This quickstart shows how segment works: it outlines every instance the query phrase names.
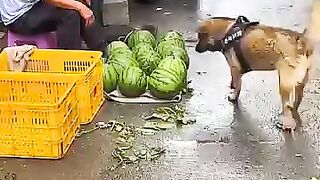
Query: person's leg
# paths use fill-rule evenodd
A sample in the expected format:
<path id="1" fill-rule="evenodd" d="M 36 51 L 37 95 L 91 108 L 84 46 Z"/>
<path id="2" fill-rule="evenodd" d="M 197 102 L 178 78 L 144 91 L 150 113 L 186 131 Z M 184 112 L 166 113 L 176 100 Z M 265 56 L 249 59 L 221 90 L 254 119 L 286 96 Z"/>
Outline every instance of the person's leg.
<path id="1" fill-rule="evenodd" d="M 87 45 L 90 50 L 98 50 L 104 52 L 105 48 L 108 43 L 117 39 L 118 37 L 127 35 L 133 28 L 129 26 L 124 25 L 124 26 L 111 25 L 111 26 L 104 27 L 100 24 L 96 22 L 89 26 L 85 26 L 84 21 L 78 12 L 71 10 L 63 9 L 54 7 L 41 1 L 35 5 L 32 9 L 8 27 L 12 31 L 21 34 L 27 35 L 36 34 L 53 31 L 57 31 L 58 48 L 67 49 L 81 49 L 82 39 L 86 42 Z M 142 29 L 147 29 L 154 33 L 156 32 L 154 26 L 149 25 L 147 26 L 143 26 Z"/>
<path id="2" fill-rule="evenodd" d="M 80 32 L 80 23 L 81 19 L 79 14 L 75 11 L 58 8 L 42 2 L 39 2 L 30 10 L 12 24 L 7 27 L 11 30 L 10 31 L 24 35 L 30 35 L 43 33 L 47 32 L 56 31 L 57 34 L 58 48 L 67 49 L 81 49 L 81 44 L 82 40 Z"/>
<path id="3" fill-rule="evenodd" d="M 8 24 L 8 29 L 13 32 L 18 33 L 24 35 L 31 35 L 48 32 L 53 31 L 57 29 L 58 18 L 56 17 L 57 13 L 56 8 L 53 7 L 46 4 L 42 2 L 39 2 L 36 4 L 27 12 L 13 23 L 9 25 Z"/>
<path id="4" fill-rule="evenodd" d="M 96 20 L 98 23 L 98 24 L 103 25 L 103 0 L 92 0 L 91 3 L 90 8 L 93 12 Z"/>
<path id="5" fill-rule="evenodd" d="M 82 49 L 82 40 L 80 27 L 81 27 L 82 20 L 78 12 L 73 10 L 69 10 L 57 8 L 58 10 L 59 15 L 61 15 L 60 22 L 58 23 L 57 30 L 57 34 L 58 46 L 59 48 L 73 50 Z"/>

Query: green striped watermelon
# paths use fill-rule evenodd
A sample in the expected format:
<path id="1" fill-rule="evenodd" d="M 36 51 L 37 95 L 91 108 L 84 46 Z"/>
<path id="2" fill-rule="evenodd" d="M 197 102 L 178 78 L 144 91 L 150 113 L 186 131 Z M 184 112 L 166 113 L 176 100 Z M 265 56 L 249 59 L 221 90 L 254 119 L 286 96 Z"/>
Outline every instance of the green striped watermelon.
<path id="1" fill-rule="evenodd" d="M 157 69 L 153 71 L 153 72 L 148 79 L 148 87 L 152 96 L 153 96 L 160 99 L 171 99 L 180 93 L 180 86 L 179 79 L 180 79 L 176 74 L 171 72 L 170 70 L 163 68 L 157 68 Z"/>
<path id="2" fill-rule="evenodd" d="M 162 45 L 168 46 L 169 44 L 175 46 L 179 47 L 183 49 L 185 49 L 185 41 L 183 36 L 180 32 L 176 31 L 170 31 L 168 32 L 161 38 L 158 47 L 160 44 L 160 49 Z M 164 44 L 162 44 L 163 42 Z"/>
<path id="3" fill-rule="evenodd" d="M 127 38 L 128 45 L 131 49 L 141 43 L 147 43 L 151 45 L 153 47 L 155 47 L 156 42 L 155 38 L 149 31 L 145 30 L 134 30 L 131 35 Z"/>
<path id="4" fill-rule="evenodd" d="M 129 53 L 114 53 L 109 57 L 108 62 L 114 66 L 116 71 L 119 77 L 122 74 L 123 70 L 130 66 L 134 66 L 139 67 L 139 64 L 138 64 L 133 56 L 133 53 L 130 51 L 127 52 Z"/>
<path id="5" fill-rule="evenodd" d="M 148 51 L 150 52 L 146 52 L 137 57 L 137 61 L 139 65 L 140 68 L 148 75 L 149 75 L 156 69 L 158 65 L 161 60 L 157 52 L 153 51 Z"/>
<path id="6" fill-rule="evenodd" d="M 164 58 L 158 65 L 158 68 L 163 68 L 167 69 L 171 72 L 178 76 L 181 81 L 187 76 L 187 69 L 185 64 L 181 59 L 175 58 L 171 56 Z"/>
<path id="7" fill-rule="evenodd" d="M 138 67 L 130 66 L 132 67 L 128 67 L 125 69 L 120 77 L 119 82 L 119 91 L 123 96 L 128 97 L 138 97 L 145 93 L 146 92 L 147 82 L 147 77 L 143 71 Z"/>
<path id="8" fill-rule="evenodd" d="M 161 57 L 161 58 L 165 58 L 171 56 L 175 58 L 183 60 L 183 61 L 186 65 L 186 66 L 188 70 L 190 62 L 189 57 L 187 51 L 185 49 L 175 46 L 171 44 L 166 41 L 162 41 L 164 42 L 160 42 L 157 48 L 157 51 Z"/>
<path id="9" fill-rule="evenodd" d="M 152 95 L 160 99 L 171 99 L 175 96 L 186 87 L 186 81 L 187 73 L 185 64 L 182 60 L 173 58 L 174 57 L 167 57 L 160 62 L 157 68 L 153 71 L 148 80 L 148 87 Z"/>
<path id="10" fill-rule="evenodd" d="M 161 38 L 162 41 L 173 40 L 179 40 L 184 41 L 184 38 L 182 34 L 183 33 L 173 30 L 168 32 Z"/>
<path id="11" fill-rule="evenodd" d="M 113 65 L 108 63 L 107 63 L 105 64 L 104 65 L 103 82 L 104 91 L 108 93 L 112 92 L 112 91 L 116 90 L 118 82 L 118 76 L 116 71 Z"/>
<path id="12" fill-rule="evenodd" d="M 173 47 L 178 47 L 183 49 L 184 50 L 185 50 L 184 45 L 184 43 L 182 47 L 173 43 L 174 42 L 170 40 L 168 41 L 163 41 L 159 42 L 156 48 L 156 50 L 160 55 L 164 53 L 164 52 L 169 50 Z"/>
<path id="13" fill-rule="evenodd" d="M 113 51 L 112 53 L 109 57 L 109 58 L 114 55 L 119 56 L 120 53 L 121 55 L 122 56 L 128 56 L 134 59 L 135 59 L 135 55 L 134 55 L 133 51 L 132 51 L 129 49 L 123 49 L 119 48 L 114 50 Z"/>
<path id="14" fill-rule="evenodd" d="M 134 57 L 138 57 L 147 53 L 151 51 L 154 51 L 153 47 L 149 44 L 147 43 L 141 43 L 139 44 L 132 49 L 133 53 L 136 56 Z"/>
<path id="15" fill-rule="evenodd" d="M 171 44 L 171 45 L 179 47 L 183 49 L 187 48 L 185 47 L 185 43 L 184 40 L 182 40 L 176 39 L 178 40 L 171 39 L 173 40 L 160 41 L 162 42 L 166 42 L 167 44 Z"/>
<path id="16" fill-rule="evenodd" d="M 110 43 L 106 48 L 106 53 L 107 57 L 111 56 L 113 52 L 117 51 L 115 50 L 119 51 L 122 51 L 129 50 L 129 48 L 126 43 L 125 43 L 121 41 L 114 41 Z"/>

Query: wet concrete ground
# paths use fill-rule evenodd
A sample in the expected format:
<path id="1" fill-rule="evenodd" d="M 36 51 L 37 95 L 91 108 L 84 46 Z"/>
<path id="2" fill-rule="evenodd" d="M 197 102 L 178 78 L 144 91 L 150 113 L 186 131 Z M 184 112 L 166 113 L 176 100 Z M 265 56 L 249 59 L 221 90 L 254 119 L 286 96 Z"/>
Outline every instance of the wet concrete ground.
<path id="1" fill-rule="evenodd" d="M 275 124 L 280 108 L 280 100 L 277 91 L 277 76 L 275 72 L 253 72 L 245 75 L 243 79 L 243 88 L 240 99 L 241 105 L 240 111 L 227 101 L 228 89 L 230 78 L 227 65 L 223 56 L 218 53 L 197 54 L 191 46 L 189 50 L 191 62 L 191 67 L 189 71 L 189 79 L 193 81 L 190 86 L 195 89 L 191 96 L 186 98 L 181 104 L 187 108 L 190 113 L 190 117 L 196 119 L 196 124 L 162 132 L 154 137 L 142 137 L 138 139 L 138 144 L 155 144 L 165 147 L 167 151 L 164 156 L 155 162 L 142 164 L 138 166 L 127 166 L 111 173 L 106 170 L 109 165 L 115 163 L 111 158 L 111 152 L 114 146 L 111 135 L 105 130 L 99 130 L 79 138 L 75 141 L 66 157 L 57 161 L 16 159 L 0 159 L 0 180 L 6 172 L 15 172 L 18 180 L 55 180 L 62 179 L 68 180 L 133 179 L 184 179 L 262 179 L 269 180 L 286 179 L 301 180 L 313 176 L 320 175 L 320 165 L 319 158 L 320 150 L 319 131 L 320 123 L 316 120 L 319 119 L 320 82 L 313 76 L 305 91 L 305 96 L 300 109 L 302 125 L 298 130 L 294 139 L 276 129 Z M 265 24 L 290 28 L 301 31 L 304 27 L 311 3 L 311 0 L 258 0 L 213 0 L 155 0 L 154 4 L 147 5 L 131 4 L 131 21 L 135 24 L 142 24 L 151 22 L 160 25 L 160 31 L 166 31 L 172 29 L 180 30 L 192 38 L 199 18 L 205 18 L 211 16 L 230 16 L 245 15 L 252 20 L 259 20 Z M 142 125 L 144 122 L 140 116 L 148 113 L 157 105 L 126 105 L 106 102 L 95 121 L 107 121 L 115 119 L 129 124 Z M 162 11 L 157 12 L 156 7 L 162 7 Z M 170 15 L 163 14 L 170 11 Z M 90 128 L 89 125 L 83 128 Z"/>

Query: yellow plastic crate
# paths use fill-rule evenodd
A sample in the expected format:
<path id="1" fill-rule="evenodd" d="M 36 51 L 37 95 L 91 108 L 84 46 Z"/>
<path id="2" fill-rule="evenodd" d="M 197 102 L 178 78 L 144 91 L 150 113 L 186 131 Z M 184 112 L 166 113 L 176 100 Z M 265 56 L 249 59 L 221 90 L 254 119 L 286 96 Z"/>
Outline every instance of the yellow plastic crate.
<path id="1" fill-rule="evenodd" d="M 84 51 L 62 50 L 58 50 L 38 49 L 34 51 L 31 57 L 31 61 L 29 61 L 25 71 L 30 72 L 55 73 L 63 73 L 68 75 L 68 77 L 77 79 L 76 87 L 77 89 L 77 98 L 79 101 L 79 116 L 81 124 L 86 124 L 90 123 L 98 112 L 104 101 L 103 88 L 103 70 L 102 53 L 97 51 Z M 0 71 L 8 71 L 8 65 L 6 53 L 0 53 Z"/>
<path id="2" fill-rule="evenodd" d="M 68 150 L 75 137 L 76 132 L 80 125 L 78 111 L 78 102 L 76 94 L 76 81 L 65 76 L 67 75 L 51 73 L 19 73 L 2 71 L 0 74 L 0 157 L 18 157 L 57 158 L 61 158 Z"/>

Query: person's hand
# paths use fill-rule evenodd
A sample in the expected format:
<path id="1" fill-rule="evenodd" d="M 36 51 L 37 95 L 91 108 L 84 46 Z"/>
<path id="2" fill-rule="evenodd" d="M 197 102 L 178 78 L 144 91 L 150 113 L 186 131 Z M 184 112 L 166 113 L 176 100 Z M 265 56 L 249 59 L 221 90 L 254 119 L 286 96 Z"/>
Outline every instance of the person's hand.
<path id="1" fill-rule="evenodd" d="M 93 13 L 87 6 L 83 5 L 79 10 L 80 15 L 82 16 L 85 21 L 85 23 L 87 26 L 92 24 L 94 22 L 95 18 Z"/>

